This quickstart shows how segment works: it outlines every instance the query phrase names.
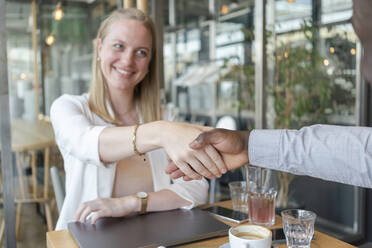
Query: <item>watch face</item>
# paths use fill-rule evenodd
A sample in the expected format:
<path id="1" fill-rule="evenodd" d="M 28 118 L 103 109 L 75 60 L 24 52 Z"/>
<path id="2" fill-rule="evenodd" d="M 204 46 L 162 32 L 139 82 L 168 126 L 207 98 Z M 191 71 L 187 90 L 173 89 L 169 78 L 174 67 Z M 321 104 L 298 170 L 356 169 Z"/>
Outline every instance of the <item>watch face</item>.
<path id="1" fill-rule="evenodd" d="M 139 198 L 146 198 L 147 197 L 147 193 L 145 192 L 138 192 L 137 195 Z"/>

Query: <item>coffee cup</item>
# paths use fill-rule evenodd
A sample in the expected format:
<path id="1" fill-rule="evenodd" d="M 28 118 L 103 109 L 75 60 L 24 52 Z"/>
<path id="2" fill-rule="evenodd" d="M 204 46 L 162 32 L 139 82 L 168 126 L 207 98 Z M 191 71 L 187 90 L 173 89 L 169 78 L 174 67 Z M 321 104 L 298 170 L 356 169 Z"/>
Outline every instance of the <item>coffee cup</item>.
<path id="1" fill-rule="evenodd" d="M 231 248 L 270 248 L 272 240 L 272 234 L 270 230 L 264 227 L 256 225 L 240 225 L 235 227 L 231 227 L 229 230 L 229 242 Z"/>

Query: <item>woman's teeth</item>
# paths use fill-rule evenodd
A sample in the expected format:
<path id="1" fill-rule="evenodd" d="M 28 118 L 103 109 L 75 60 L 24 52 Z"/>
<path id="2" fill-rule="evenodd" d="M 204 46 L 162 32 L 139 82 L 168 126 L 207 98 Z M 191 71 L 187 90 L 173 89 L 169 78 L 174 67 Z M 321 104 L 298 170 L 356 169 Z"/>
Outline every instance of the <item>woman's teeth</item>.
<path id="1" fill-rule="evenodd" d="M 118 72 L 124 75 L 128 75 L 132 73 L 130 72 L 116 68 Z"/>

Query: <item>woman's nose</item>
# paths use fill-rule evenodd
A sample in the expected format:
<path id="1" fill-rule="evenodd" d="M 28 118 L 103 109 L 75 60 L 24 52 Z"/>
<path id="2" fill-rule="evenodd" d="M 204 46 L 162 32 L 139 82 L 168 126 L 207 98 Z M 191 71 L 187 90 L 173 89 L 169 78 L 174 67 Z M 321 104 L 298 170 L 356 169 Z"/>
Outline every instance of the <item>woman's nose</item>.
<path id="1" fill-rule="evenodd" d="M 132 52 L 127 50 L 128 51 L 123 52 L 122 57 L 121 59 L 123 63 L 127 66 L 132 64 L 133 62 L 134 57 Z"/>

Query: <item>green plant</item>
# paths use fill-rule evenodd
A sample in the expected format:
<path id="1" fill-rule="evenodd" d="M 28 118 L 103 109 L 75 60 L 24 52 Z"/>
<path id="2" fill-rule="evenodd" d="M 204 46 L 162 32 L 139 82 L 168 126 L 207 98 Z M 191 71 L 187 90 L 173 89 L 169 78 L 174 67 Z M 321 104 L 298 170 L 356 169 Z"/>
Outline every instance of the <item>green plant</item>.
<path id="1" fill-rule="evenodd" d="M 247 65 L 235 64 L 231 64 L 231 60 L 235 58 L 231 57 L 224 60 L 224 63 L 221 69 L 228 69 L 227 73 L 222 76 L 217 83 L 220 83 L 225 80 L 228 80 L 237 83 L 237 96 L 235 96 L 237 100 L 237 106 L 232 106 L 240 110 L 249 110 L 254 111 L 255 107 L 254 94 L 255 90 L 254 77 L 254 65 L 252 64 Z"/>
<path id="2" fill-rule="evenodd" d="M 275 128 L 298 128 L 302 126 L 317 123 L 322 123 L 326 122 L 326 110 L 332 107 L 332 101 L 331 97 L 332 93 L 333 85 L 331 78 L 327 73 L 325 64 L 329 63 L 326 59 L 322 57 L 319 51 L 316 47 L 310 47 L 315 43 L 316 29 L 305 21 L 302 27 L 302 31 L 306 39 L 305 44 L 295 45 L 290 43 L 282 44 L 276 49 L 276 62 L 275 79 L 273 87 L 269 90 L 274 98 L 274 106 L 276 115 L 275 124 Z"/>

